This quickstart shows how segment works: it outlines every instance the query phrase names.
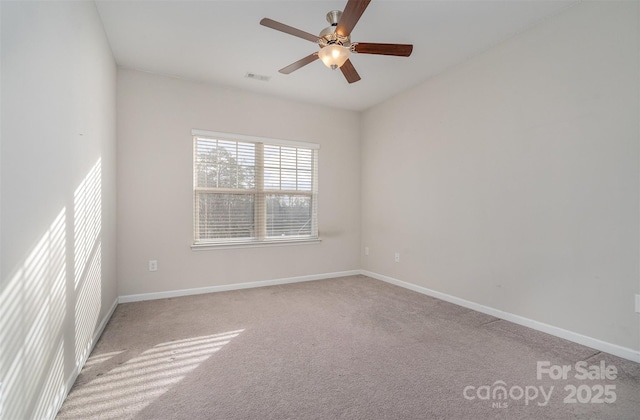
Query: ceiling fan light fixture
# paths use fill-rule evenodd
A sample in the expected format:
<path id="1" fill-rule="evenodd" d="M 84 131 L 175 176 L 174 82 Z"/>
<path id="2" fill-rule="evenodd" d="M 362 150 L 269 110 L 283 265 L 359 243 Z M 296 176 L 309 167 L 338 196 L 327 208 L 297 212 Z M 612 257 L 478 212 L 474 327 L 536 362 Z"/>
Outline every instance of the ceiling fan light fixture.
<path id="1" fill-rule="evenodd" d="M 338 44 L 331 44 L 321 48 L 318 53 L 318 56 L 326 66 L 334 70 L 340 67 L 349 59 L 350 53 L 350 49 Z"/>
<path id="2" fill-rule="evenodd" d="M 341 68 L 341 72 L 349 84 L 362 80 L 349 59 L 351 52 L 362 54 L 370 54 L 405 57 L 410 57 L 414 45 L 408 44 L 366 43 L 351 43 L 351 35 L 352 31 L 364 12 L 371 0 L 347 0 L 344 11 L 332 10 L 326 16 L 330 26 L 322 30 L 318 36 L 264 17 L 259 23 L 263 26 L 313 42 L 319 46 L 320 50 L 309 55 L 279 70 L 283 74 L 289 74 L 319 59 L 329 68 L 334 69 Z"/>

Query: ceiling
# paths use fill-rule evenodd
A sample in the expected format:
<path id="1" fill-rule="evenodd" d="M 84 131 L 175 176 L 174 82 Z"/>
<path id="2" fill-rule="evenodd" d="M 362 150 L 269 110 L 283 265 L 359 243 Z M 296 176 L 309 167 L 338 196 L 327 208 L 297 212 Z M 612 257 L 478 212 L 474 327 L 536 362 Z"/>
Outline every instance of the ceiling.
<path id="1" fill-rule="evenodd" d="M 280 74 L 278 70 L 318 50 L 318 45 L 259 25 L 261 18 L 267 17 L 313 34 L 319 33 L 328 24 L 325 19 L 326 12 L 336 9 L 343 10 L 347 1 L 221 1 L 217 0 L 197 1 L 178 0 L 148 1 L 97 0 L 96 3 L 117 63 L 123 67 L 225 86 L 350 110 L 364 110 L 416 85 L 433 76 L 480 53 L 572 5 L 577 1 L 510 0 L 506 1 L 410 0 L 373 0 L 350 35 L 353 42 L 410 43 L 414 45 L 413 53 L 409 58 L 354 54 L 351 60 L 363 80 L 349 85 L 339 70 L 333 71 L 316 61 L 288 75 Z M 269 76 L 268 81 L 245 78 L 247 73 Z"/>

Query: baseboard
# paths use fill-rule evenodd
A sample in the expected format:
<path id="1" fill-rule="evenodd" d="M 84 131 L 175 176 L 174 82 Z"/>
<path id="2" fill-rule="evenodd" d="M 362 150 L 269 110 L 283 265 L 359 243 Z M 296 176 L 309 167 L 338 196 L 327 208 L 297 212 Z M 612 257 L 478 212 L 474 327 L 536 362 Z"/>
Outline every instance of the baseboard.
<path id="1" fill-rule="evenodd" d="M 93 350 L 98 340 L 102 334 L 108 322 L 111 318 L 118 304 L 118 298 L 116 298 L 109 310 L 105 315 L 98 326 L 93 336 L 89 346 L 89 349 L 80 364 L 76 366 L 66 382 L 64 390 L 60 394 L 61 398 L 57 398 L 54 417 L 60 410 L 64 401 L 68 395 L 80 372 L 86 363 L 89 356 Z"/>
<path id="2" fill-rule="evenodd" d="M 361 269 L 360 274 L 414 291 L 483 313 L 536 330 L 604 352 L 629 360 L 640 363 L 640 351 L 624 347 L 550 325 L 517 315 L 436 291 L 387 276 Z"/>
<path id="3" fill-rule="evenodd" d="M 356 275 L 361 274 L 360 270 L 346 271 L 311 275 L 269 280 L 206 287 L 159 292 L 141 294 L 125 295 L 119 297 L 118 303 L 126 303 L 142 301 L 177 297 L 218 292 L 228 291 L 293 283 Z"/>
<path id="4" fill-rule="evenodd" d="M 113 315 L 114 312 L 118 305 L 118 298 L 116 298 L 98 326 L 94 334 L 88 355 L 90 355 L 102 334 L 107 324 Z M 87 360 L 84 360 L 82 364 L 84 366 Z"/>

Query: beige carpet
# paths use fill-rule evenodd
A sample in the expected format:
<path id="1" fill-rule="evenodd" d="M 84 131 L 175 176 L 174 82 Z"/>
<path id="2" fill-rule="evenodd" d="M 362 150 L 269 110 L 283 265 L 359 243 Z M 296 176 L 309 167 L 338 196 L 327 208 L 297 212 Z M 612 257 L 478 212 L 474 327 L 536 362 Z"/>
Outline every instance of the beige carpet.
<path id="1" fill-rule="evenodd" d="M 63 419 L 507 419 L 640 419 L 640 365 L 635 363 L 426 296 L 362 276 L 119 305 L 57 417 Z M 537 363 L 548 361 L 552 375 L 564 364 L 571 368 L 566 378 L 550 379 L 548 372 L 537 378 Z M 596 379 L 577 378 L 576 362 L 584 362 Z M 602 362 L 608 370 L 609 380 L 599 371 Z M 615 379 L 611 379 L 613 369 L 618 370 Z"/>

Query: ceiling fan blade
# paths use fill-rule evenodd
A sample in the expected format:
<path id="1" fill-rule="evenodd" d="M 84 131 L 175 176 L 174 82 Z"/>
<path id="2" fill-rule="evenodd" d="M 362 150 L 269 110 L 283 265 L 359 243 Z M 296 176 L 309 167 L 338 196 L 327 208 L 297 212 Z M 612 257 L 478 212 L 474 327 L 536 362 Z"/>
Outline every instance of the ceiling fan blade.
<path id="1" fill-rule="evenodd" d="M 347 60 L 340 68 L 340 69 L 347 80 L 349 84 L 359 81 L 361 79 L 350 60 Z"/>
<path id="2" fill-rule="evenodd" d="M 339 22 L 336 28 L 335 32 L 340 35 L 345 37 L 350 35 L 353 29 L 369 4 L 371 0 L 348 0 Z"/>
<path id="3" fill-rule="evenodd" d="M 279 72 L 285 74 L 289 74 L 296 70 L 297 70 L 314 61 L 318 59 L 317 53 L 314 53 L 297 61 L 279 70 Z"/>
<path id="4" fill-rule="evenodd" d="M 413 45 L 409 44 L 397 44 L 375 43 L 354 43 L 354 51 L 358 53 L 365 54 L 373 54 L 408 57 L 412 54 Z"/>
<path id="5" fill-rule="evenodd" d="M 260 22 L 261 25 L 273 29 L 316 43 L 320 37 L 309 33 L 290 26 L 284 24 L 273 20 L 268 18 L 263 18 Z"/>

